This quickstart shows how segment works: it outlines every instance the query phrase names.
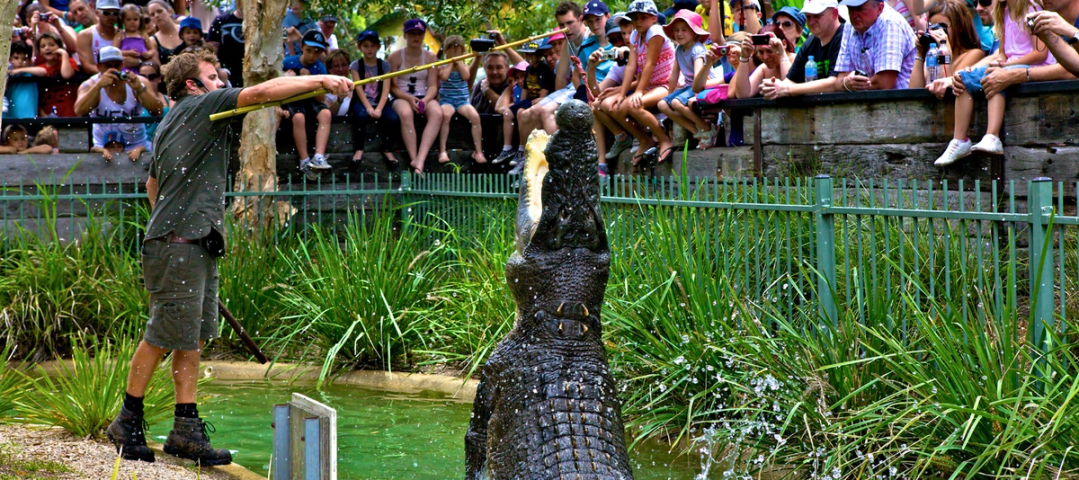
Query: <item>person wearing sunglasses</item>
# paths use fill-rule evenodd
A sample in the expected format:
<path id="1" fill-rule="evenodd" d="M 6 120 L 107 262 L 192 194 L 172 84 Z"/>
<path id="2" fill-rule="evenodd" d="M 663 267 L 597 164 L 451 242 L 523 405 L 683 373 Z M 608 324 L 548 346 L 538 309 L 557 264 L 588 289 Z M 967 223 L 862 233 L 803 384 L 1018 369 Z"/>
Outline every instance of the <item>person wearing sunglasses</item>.
<path id="1" fill-rule="evenodd" d="M 783 32 L 785 37 L 800 49 L 804 40 L 803 31 L 806 24 L 806 17 L 796 7 L 785 6 L 775 13 L 772 17 L 772 24 L 777 25 Z"/>
<path id="2" fill-rule="evenodd" d="M 120 20 L 121 5 L 119 0 L 97 0 L 96 5 L 96 10 L 98 21 L 96 25 L 85 29 L 77 34 L 77 53 L 84 72 L 91 75 L 99 73 L 99 68 L 96 62 L 101 48 L 112 45 L 117 32 L 117 25 Z"/>
<path id="3" fill-rule="evenodd" d="M 163 104 L 163 109 L 160 115 L 163 116 L 167 114 L 171 105 L 171 100 L 166 97 L 163 92 L 163 77 L 161 73 L 160 65 L 153 61 L 147 61 L 139 64 L 138 69 L 138 73 L 148 81 L 148 93 L 156 97 Z M 148 139 L 153 139 L 159 124 L 146 124 L 146 130 Z M 142 116 L 153 116 L 151 112 L 147 109 L 143 107 Z"/>

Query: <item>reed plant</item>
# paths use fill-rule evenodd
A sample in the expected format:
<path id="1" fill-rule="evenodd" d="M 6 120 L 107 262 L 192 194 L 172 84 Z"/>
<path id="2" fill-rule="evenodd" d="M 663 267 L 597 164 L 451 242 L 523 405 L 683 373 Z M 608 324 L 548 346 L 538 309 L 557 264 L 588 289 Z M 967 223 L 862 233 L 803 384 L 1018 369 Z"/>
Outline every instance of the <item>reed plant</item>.
<path id="1" fill-rule="evenodd" d="M 130 340 L 118 343 L 113 343 L 80 336 L 73 339 L 70 365 L 65 361 L 57 362 L 56 373 L 50 373 L 39 365 L 30 373 L 21 373 L 27 393 L 15 402 L 18 420 L 25 423 L 61 427 L 79 437 L 99 435 L 118 414 L 123 398 L 130 366 L 128 362 L 136 349 L 136 342 Z M 151 424 L 171 416 L 173 401 L 173 385 L 166 368 L 154 372 L 144 399 L 146 421 Z"/>

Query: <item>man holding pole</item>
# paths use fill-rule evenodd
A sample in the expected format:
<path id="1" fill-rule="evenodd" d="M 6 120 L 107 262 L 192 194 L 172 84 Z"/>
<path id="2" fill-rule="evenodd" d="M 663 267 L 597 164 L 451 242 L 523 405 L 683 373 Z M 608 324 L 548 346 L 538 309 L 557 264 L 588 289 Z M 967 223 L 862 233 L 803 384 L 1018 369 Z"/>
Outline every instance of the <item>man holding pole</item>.
<path id="1" fill-rule="evenodd" d="M 176 398 L 174 426 L 163 447 L 166 453 L 199 462 L 203 466 L 231 464 L 231 454 L 226 450 L 212 448 L 207 433 L 209 425 L 199 418 L 195 402 L 199 356 L 205 341 L 218 336 L 218 278 L 215 259 L 225 253 L 224 217 L 228 157 L 234 132 L 232 120 L 207 121 L 210 114 L 283 99 L 322 88 L 343 97 L 352 91 L 354 83 L 343 77 L 323 75 L 278 78 L 252 87 L 226 89 L 217 76 L 217 58 L 206 50 L 178 55 L 163 69 L 169 95 L 176 101 L 158 128 L 147 187 L 152 210 L 143 247 L 144 285 L 150 293 L 150 315 L 145 334 L 132 359 L 122 411 L 107 429 L 108 437 L 122 453 L 123 458 L 154 462 L 153 452 L 146 446 L 143 415 L 143 396 L 162 355 L 172 350 L 172 371 Z"/>

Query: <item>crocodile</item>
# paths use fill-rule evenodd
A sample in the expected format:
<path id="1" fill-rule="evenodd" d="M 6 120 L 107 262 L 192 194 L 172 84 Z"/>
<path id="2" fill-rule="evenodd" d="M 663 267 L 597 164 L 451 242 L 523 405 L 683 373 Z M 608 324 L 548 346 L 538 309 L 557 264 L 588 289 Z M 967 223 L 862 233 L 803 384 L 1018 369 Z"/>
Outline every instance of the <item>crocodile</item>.
<path id="1" fill-rule="evenodd" d="M 466 438 L 466 479 L 566 480 L 571 479 L 632 479 L 619 400 L 602 340 L 601 310 L 609 275 L 610 253 L 600 203 L 596 145 L 592 136 L 593 115 L 588 105 L 572 99 L 556 111 L 557 130 L 551 137 L 539 129 L 530 134 L 526 146 L 526 161 L 520 182 L 516 226 L 516 248 L 506 264 L 506 279 L 517 306 L 515 325 L 499 343 L 483 367 Z"/>

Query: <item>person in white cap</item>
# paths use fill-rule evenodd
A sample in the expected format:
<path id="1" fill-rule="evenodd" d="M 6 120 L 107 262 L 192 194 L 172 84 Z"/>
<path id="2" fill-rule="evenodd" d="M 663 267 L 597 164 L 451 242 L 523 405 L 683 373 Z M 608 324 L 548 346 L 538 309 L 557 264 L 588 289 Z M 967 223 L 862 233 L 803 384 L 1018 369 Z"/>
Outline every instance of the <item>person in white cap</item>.
<path id="1" fill-rule="evenodd" d="M 836 61 L 837 80 L 836 91 L 890 90 L 908 88 L 916 54 L 916 36 L 903 16 L 880 0 L 842 0 L 840 4 L 848 7 L 851 29 L 845 29 L 842 39 L 843 43 Z"/>
<path id="2" fill-rule="evenodd" d="M 801 11 L 806 17 L 811 36 L 803 43 L 789 71 L 785 80 L 765 79 L 761 87 L 764 98 L 773 99 L 788 96 L 795 96 L 825 92 L 834 90 L 834 77 L 838 74 L 835 70 L 836 61 L 843 42 L 844 30 L 850 27 L 840 21 L 837 0 L 808 0 Z M 817 80 L 806 82 L 805 75 L 805 66 L 811 55 L 817 66 Z"/>
<path id="3" fill-rule="evenodd" d="M 149 90 L 151 85 L 147 79 L 136 74 L 122 71 L 124 59 L 121 50 L 112 46 L 101 47 L 96 64 L 103 70 L 92 76 L 80 86 L 75 105 L 75 112 L 78 116 L 107 117 L 125 117 L 140 116 L 144 107 L 152 115 L 161 115 L 164 105 L 159 98 Z M 145 124 L 94 124 L 92 128 L 93 138 L 92 151 L 101 153 L 107 162 L 113 159 L 112 143 L 118 143 L 131 161 L 137 161 L 143 152 L 151 150 L 150 140 L 146 133 Z"/>

